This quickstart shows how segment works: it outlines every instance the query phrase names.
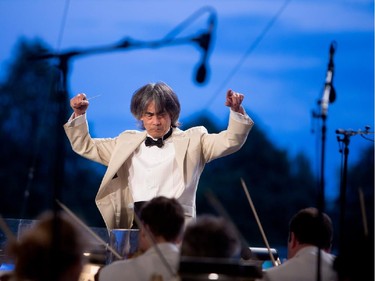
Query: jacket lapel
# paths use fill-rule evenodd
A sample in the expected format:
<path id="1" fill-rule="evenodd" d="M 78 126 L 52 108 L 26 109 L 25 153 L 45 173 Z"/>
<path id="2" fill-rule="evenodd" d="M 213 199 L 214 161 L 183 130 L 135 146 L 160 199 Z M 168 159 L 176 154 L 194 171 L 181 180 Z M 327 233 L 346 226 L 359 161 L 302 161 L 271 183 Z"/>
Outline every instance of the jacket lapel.
<path id="1" fill-rule="evenodd" d="M 185 182 L 186 180 L 185 178 L 186 176 L 184 172 L 184 160 L 187 152 L 187 148 L 189 143 L 189 138 L 184 138 L 180 137 L 182 134 L 180 130 L 175 128 L 176 134 L 171 135 L 173 136 L 173 140 L 176 156 L 175 154 L 176 161 L 180 171 L 180 173 L 183 177 L 183 181 Z"/>
<path id="2" fill-rule="evenodd" d="M 110 182 L 120 168 L 125 162 L 129 157 L 138 147 L 144 140 L 146 136 L 146 132 L 138 133 L 137 134 L 124 136 L 124 138 L 119 140 L 119 145 L 117 149 L 113 152 L 114 154 L 108 166 L 108 168 L 104 176 L 99 190 Z"/>

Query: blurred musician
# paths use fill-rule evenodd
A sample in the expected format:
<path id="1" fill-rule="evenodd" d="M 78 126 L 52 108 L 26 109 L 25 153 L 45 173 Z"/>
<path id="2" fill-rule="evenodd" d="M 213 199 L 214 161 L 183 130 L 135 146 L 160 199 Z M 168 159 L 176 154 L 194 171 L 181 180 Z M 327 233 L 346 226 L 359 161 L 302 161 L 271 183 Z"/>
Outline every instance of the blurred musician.
<path id="1" fill-rule="evenodd" d="M 0 280 L 19 281 L 78 281 L 84 264 L 84 252 L 86 245 L 84 236 L 66 217 L 61 214 L 55 214 L 47 212 L 37 220 L 36 224 L 22 234 L 19 239 L 10 240 L 7 250 L 9 255 L 14 261 L 15 267 L 13 271 L 7 279 Z"/>
<path id="2" fill-rule="evenodd" d="M 181 240 L 184 223 L 184 212 L 182 207 L 177 200 L 160 196 L 154 198 L 143 205 L 140 211 L 140 218 L 142 222 L 139 235 L 139 249 L 144 252 L 142 254 L 127 260 L 116 261 L 100 269 L 98 273 L 98 281 L 118 281 L 122 280 L 135 281 L 166 280 L 171 280 L 177 276 L 177 270 L 180 252 L 177 245 Z"/>
<path id="3" fill-rule="evenodd" d="M 337 281 L 337 276 L 333 268 L 333 264 L 335 257 L 330 252 L 332 243 L 333 233 L 332 221 L 328 215 L 323 212 L 320 218 L 318 209 L 314 208 L 305 208 L 296 213 L 292 218 L 289 225 L 288 250 L 288 260 L 279 266 L 270 268 L 264 271 L 262 280 L 273 281 L 314 281 L 318 280 L 325 281 Z M 317 280 L 318 266 L 318 250 L 320 250 L 320 273 L 321 278 Z"/>
<path id="4" fill-rule="evenodd" d="M 239 258 L 241 250 L 241 243 L 239 238 L 228 222 L 224 218 L 211 215 L 202 215 L 197 217 L 195 221 L 190 222 L 186 227 L 181 245 L 181 256 L 201 258 Z"/>

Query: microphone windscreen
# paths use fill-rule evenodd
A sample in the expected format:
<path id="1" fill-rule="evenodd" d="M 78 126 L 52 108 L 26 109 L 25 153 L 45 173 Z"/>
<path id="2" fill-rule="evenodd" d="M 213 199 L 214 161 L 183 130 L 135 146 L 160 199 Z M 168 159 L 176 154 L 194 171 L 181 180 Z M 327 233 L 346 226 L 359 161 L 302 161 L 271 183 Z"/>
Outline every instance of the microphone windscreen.
<path id="1" fill-rule="evenodd" d="M 206 67 L 204 63 L 202 63 L 197 70 L 196 77 L 196 81 L 201 84 L 201 83 L 205 82 L 206 77 L 207 73 L 207 71 Z"/>

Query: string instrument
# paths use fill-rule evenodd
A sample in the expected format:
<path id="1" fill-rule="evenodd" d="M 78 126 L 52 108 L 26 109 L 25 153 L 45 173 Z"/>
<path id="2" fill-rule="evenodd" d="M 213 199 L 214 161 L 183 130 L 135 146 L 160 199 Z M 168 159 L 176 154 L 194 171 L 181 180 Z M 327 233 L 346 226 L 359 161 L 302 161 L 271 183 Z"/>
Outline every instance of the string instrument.
<path id="1" fill-rule="evenodd" d="M 270 247 L 264 231 L 261 224 L 255 208 L 247 188 L 245 181 L 241 178 L 241 183 L 252 210 L 259 228 L 263 239 L 268 251 L 269 255 L 274 266 L 277 266 L 281 264 L 280 259 L 277 257 L 276 259 Z"/>

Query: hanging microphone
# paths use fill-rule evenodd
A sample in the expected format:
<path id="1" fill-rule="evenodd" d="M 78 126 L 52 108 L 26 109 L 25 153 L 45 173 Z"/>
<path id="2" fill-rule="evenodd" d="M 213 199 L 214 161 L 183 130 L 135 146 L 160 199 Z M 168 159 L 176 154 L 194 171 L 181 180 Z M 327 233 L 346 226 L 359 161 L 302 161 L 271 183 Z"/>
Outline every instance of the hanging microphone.
<path id="1" fill-rule="evenodd" d="M 197 67 L 196 78 L 197 83 L 201 84 L 205 82 L 206 81 L 207 71 L 207 65 L 208 57 L 210 50 L 212 33 L 215 25 L 215 20 L 214 16 L 211 16 L 209 20 L 209 26 L 207 32 L 202 34 L 201 36 L 193 40 L 197 42 L 198 42 L 199 46 L 203 49 L 203 53 L 198 69 Z"/>
<path id="2" fill-rule="evenodd" d="M 334 69 L 333 57 L 336 49 L 336 45 L 337 45 L 335 41 L 333 41 L 330 46 L 329 53 L 329 60 L 324 89 L 323 96 L 321 102 L 321 108 L 322 116 L 326 116 L 327 114 L 328 108 L 328 104 L 334 102 L 336 98 L 336 95 L 335 90 L 332 84 L 333 81 Z"/>

